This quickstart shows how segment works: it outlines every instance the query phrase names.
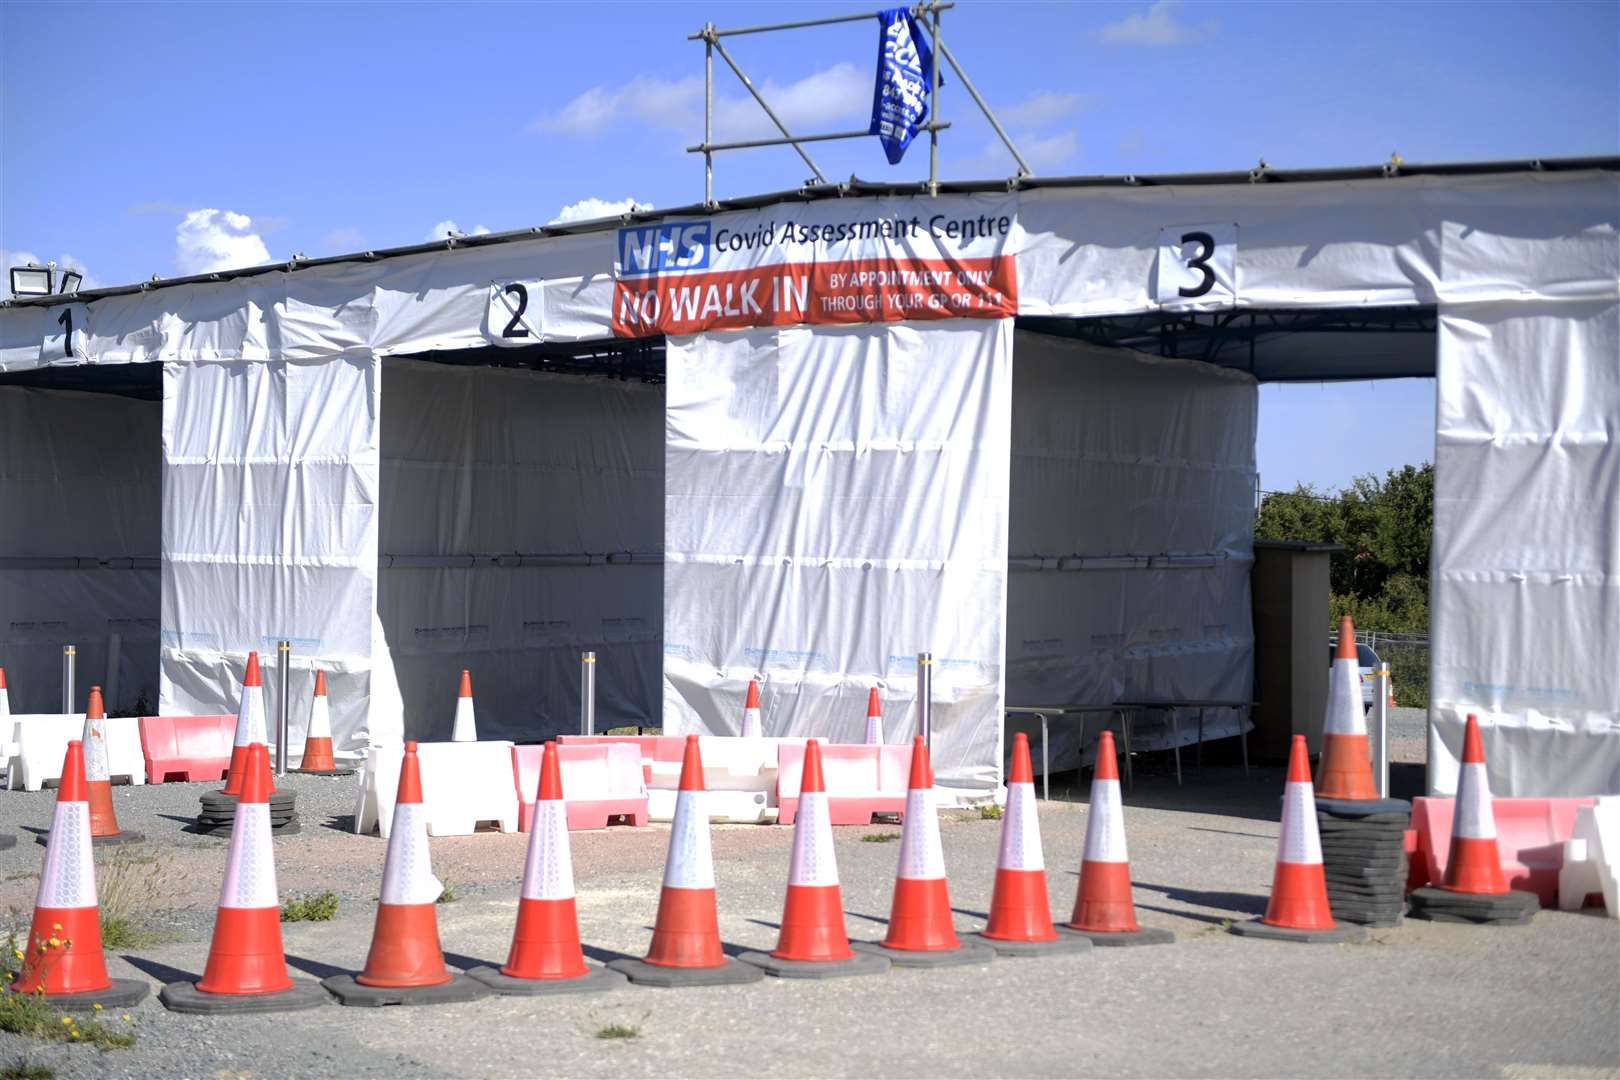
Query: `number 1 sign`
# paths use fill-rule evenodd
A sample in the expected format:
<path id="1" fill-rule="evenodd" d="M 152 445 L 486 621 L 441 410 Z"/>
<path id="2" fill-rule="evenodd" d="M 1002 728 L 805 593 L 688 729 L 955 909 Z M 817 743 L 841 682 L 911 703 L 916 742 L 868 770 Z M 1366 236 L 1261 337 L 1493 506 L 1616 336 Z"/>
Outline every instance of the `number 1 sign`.
<path id="1" fill-rule="evenodd" d="M 1154 299 L 1163 307 L 1208 310 L 1233 306 L 1236 299 L 1235 269 L 1238 225 L 1226 223 L 1165 227 L 1161 228 Z"/>

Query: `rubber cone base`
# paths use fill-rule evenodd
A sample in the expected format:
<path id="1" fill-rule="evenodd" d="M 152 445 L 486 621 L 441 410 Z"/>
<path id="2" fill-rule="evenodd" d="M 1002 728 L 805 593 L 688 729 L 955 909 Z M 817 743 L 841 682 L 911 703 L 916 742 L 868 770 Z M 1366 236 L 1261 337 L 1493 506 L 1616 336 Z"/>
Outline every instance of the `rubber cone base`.
<path id="1" fill-rule="evenodd" d="M 852 942 L 851 947 L 854 951 L 888 958 L 895 967 L 910 968 L 938 968 L 988 963 L 996 958 L 996 952 L 987 945 L 974 941 L 961 940 L 957 948 L 946 950 L 908 950 L 892 949 L 879 942 Z"/>
<path id="2" fill-rule="evenodd" d="M 376 987 L 358 983 L 352 973 L 323 978 L 320 985 L 337 998 L 341 1005 L 355 1007 L 378 1007 L 394 1005 L 431 1005 L 456 1003 L 477 1000 L 488 996 L 492 990 L 484 983 L 457 973 L 447 982 L 427 986 L 407 987 Z"/>
<path id="3" fill-rule="evenodd" d="M 1011 957 L 1031 957 L 1061 954 L 1074 954 L 1090 952 L 1093 943 L 1087 938 L 1077 935 L 1065 936 L 1061 934 L 1053 941 L 1033 941 L 1005 940 L 988 937 L 981 933 L 973 932 L 962 936 L 976 942 L 980 942 L 994 950 L 998 956 Z"/>
<path id="4" fill-rule="evenodd" d="M 147 982 L 136 980 L 112 979 L 109 987 L 103 990 L 66 994 L 46 994 L 43 999 L 50 1008 L 69 1011 L 92 1012 L 99 1006 L 105 1009 L 127 1008 L 136 1005 L 146 998 L 150 988 Z"/>
<path id="5" fill-rule="evenodd" d="M 98 848 L 143 842 L 146 838 L 144 834 L 128 830 L 123 830 L 119 833 L 106 836 L 93 836 L 91 840 L 93 848 Z M 42 846 L 48 844 L 49 836 L 48 832 L 36 835 L 36 843 Z M 15 837 L 9 837 L 11 844 L 0 843 L 0 851 L 15 844 Z"/>
<path id="6" fill-rule="evenodd" d="M 172 1012 L 205 1015 L 239 1013 L 263 1013 L 304 1010 L 327 1004 L 331 999 L 320 986 L 307 980 L 294 979 L 292 989 L 264 994 L 216 994 L 199 991 L 194 982 L 178 982 L 167 984 L 159 994 L 159 1001 Z"/>
<path id="7" fill-rule="evenodd" d="M 1066 935 L 1088 939 L 1094 946 L 1111 947 L 1126 947 L 1175 943 L 1175 936 L 1173 932 L 1162 928 L 1146 927 L 1130 932 L 1116 932 L 1083 930 L 1060 924 L 1056 928 L 1061 935 Z"/>
<path id="8" fill-rule="evenodd" d="M 17 842 L 17 838 L 15 834 L 7 833 L 0 833 L 0 851 L 8 850 L 16 846 Z"/>
<path id="9" fill-rule="evenodd" d="M 341 777 L 354 775 L 357 770 L 351 767 L 336 767 L 332 769 L 292 769 L 288 771 L 305 775 L 331 777 Z"/>
<path id="10" fill-rule="evenodd" d="M 1533 893 L 1517 890 L 1501 894 L 1478 894 L 1462 893 L 1434 886 L 1415 889 L 1408 897 L 1411 917 L 1432 921 L 1466 922 L 1484 925 L 1522 925 L 1528 923 L 1541 908 L 1539 897 Z"/>
<path id="11" fill-rule="evenodd" d="M 611 991 L 627 985 L 626 977 L 618 972 L 592 966 L 587 974 L 571 978 L 551 979 L 525 979 L 506 976 L 493 966 L 478 966 L 467 971 L 467 976 L 483 984 L 496 994 L 503 996 L 542 996 Z"/>
<path id="12" fill-rule="evenodd" d="M 1357 925 L 1338 925 L 1330 929 L 1302 929 L 1274 926 L 1257 919 L 1233 924 L 1229 932 L 1239 936 L 1287 942 L 1329 944 L 1361 942 L 1367 938 L 1367 929 Z"/>
<path id="13" fill-rule="evenodd" d="M 607 967 L 624 975 L 631 983 L 660 988 L 746 984 L 763 980 L 764 973 L 761 969 L 729 958 L 721 965 L 716 967 L 687 968 L 655 965 L 636 958 L 624 957 L 610 962 Z"/>
<path id="14" fill-rule="evenodd" d="M 746 951 L 737 956 L 740 961 L 756 966 L 767 974 L 781 978 L 809 979 L 813 980 L 883 974 L 889 971 L 892 965 L 887 957 L 857 951 L 851 959 L 836 961 L 808 961 L 780 959 L 765 951 Z"/>

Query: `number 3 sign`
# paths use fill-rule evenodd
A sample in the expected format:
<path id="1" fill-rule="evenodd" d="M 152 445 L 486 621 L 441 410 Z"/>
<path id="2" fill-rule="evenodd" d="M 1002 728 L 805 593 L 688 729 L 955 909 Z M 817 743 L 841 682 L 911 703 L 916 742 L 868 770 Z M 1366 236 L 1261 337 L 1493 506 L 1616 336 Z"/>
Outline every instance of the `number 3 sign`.
<path id="1" fill-rule="evenodd" d="M 484 334 L 495 346 L 516 347 L 539 344 L 543 338 L 539 315 L 543 282 L 522 282 L 500 283 L 490 284 Z"/>
<path id="2" fill-rule="evenodd" d="M 1155 299 L 1162 307 L 1208 310 L 1232 306 L 1236 299 L 1235 269 L 1238 225 L 1227 223 L 1165 227 L 1161 229 L 1157 265 Z"/>

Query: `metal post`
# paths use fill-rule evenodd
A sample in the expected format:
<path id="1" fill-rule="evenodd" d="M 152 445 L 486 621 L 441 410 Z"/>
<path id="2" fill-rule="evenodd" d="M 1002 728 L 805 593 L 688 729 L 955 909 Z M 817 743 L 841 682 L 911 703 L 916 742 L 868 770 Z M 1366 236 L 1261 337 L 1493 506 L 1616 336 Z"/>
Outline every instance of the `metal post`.
<path id="1" fill-rule="evenodd" d="M 705 40 L 705 110 L 704 121 L 705 207 L 714 206 L 712 152 L 708 147 L 712 142 L 713 90 L 713 37 L 714 27 L 712 23 L 707 23 L 704 28 Z"/>
<path id="2" fill-rule="evenodd" d="M 595 696 L 596 674 L 596 654 L 592 651 L 584 651 L 581 657 L 581 734 L 587 736 L 595 736 Z"/>
<path id="3" fill-rule="evenodd" d="M 68 645 L 63 647 L 62 688 L 62 714 L 72 714 L 75 710 L 74 705 L 76 700 L 75 687 L 76 663 L 76 646 Z"/>
<path id="4" fill-rule="evenodd" d="M 932 672 L 933 662 L 931 652 L 922 652 L 917 655 L 918 677 L 918 734 L 922 736 L 931 755 L 931 740 L 932 724 L 931 720 Z"/>
<path id="5" fill-rule="evenodd" d="M 1373 732 L 1373 757 L 1375 783 L 1379 799 L 1389 798 L 1388 705 L 1390 686 L 1390 670 L 1387 665 L 1381 665 L 1374 673 Z"/>
<path id="6" fill-rule="evenodd" d="M 936 4 L 931 6 L 931 22 L 934 51 L 931 67 L 931 87 L 929 103 L 929 120 L 932 125 L 939 120 L 938 103 L 941 78 L 940 67 L 943 52 L 940 31 L 940 7 Z M 938 128 L 931 128 L 930 135 L 929 193 L 933 197 L 938 195 Z"/>
<path id="7" fill-rule="evenodd" d="M 290 700 L 290 663 L 291 643 L 287 640 L 278 641 L 278 684 L 276 771 L 276 776 L 285 776 L 287 772 L 287 750 L 289 738 Z"/>

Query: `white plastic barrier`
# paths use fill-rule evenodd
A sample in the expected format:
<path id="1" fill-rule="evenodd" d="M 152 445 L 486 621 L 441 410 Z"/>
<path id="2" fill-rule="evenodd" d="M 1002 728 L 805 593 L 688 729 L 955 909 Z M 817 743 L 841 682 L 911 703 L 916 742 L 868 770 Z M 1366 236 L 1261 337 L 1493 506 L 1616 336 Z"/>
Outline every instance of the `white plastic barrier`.
<path id="1" fill-rule="evenodd" d="M 784 742 L 802 745 L 805 739 L 753 738 L 702 735 L 699 742 L 707 792 L 704 802 L 711 823 L 762 823 L 775 821 L 778 746 Z M 649 818 L 654 821 L 669 821 L 673 819 L 681 767 L 681 761 L 644 760 L 648 774 Z"/>
<path id="2" fill-rule="evenodd" d="M 10 753 L 8 763 L 8 787 L 38 792 L 47 782 L 59 780 L 68 741 L 82 738 L 85 714 L 15 714 L 9 718 L 11 724 Z M 105 725 L 110 776 L 114 781 L 123 780 L 132 784 L 146 784 L 146 773 L 137 717 L 107 718 Z"/>
<path id="3" fill-rule="evenodd" d="M 425 811 L 431 836 L 466 835 L 473 833 L 480 822 L 495 822 L 501 832 L 517 832 L 519 825 L 519 807 L 513 780 L 512 743 L 507 741 L 417 743 Z M 374 826 L 385 840 L 390 833 L 403 756 L 403 745 L 372 747 L 358 776 L 354 832 L 366 835 Z"/>
<path id="4" fill-rule="evenodd" d="M 1558 879 L 1559 907 L 1566 912 L 1580 910 L 1589 894 L 1601 893 L 1606 912 L 1610 918 L 1620 918 L 1620 889 L 1616 886 L 1620 873 L 1620 795 L 1597 798 L 1595 805 L 1578 810 L 1572 837 L 1564 844 L 1564 861 Z"/>

